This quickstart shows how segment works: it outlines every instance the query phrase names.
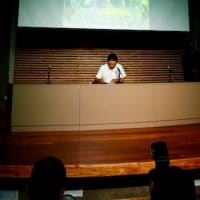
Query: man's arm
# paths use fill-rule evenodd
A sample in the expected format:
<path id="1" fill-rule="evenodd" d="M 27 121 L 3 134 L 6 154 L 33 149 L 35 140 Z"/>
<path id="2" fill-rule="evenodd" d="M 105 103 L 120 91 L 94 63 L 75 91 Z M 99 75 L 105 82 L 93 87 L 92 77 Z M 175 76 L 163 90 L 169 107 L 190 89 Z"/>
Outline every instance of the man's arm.
<path id="1" fill-rule="evenodd" d="M 94 83 L 99 84 L 104 84 L 104 79 L 102 78 L 103 76 L 103 68 L 102 70 L 103 66 L 102 65 L 99 69 L 94 81 Z"/>

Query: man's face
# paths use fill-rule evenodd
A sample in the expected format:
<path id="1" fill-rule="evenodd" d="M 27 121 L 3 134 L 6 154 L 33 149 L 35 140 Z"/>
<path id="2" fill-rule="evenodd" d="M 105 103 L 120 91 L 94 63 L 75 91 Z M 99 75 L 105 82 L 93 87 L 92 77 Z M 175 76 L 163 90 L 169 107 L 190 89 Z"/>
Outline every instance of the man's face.
<path id="1" fill-rule="evenodd" d="M 110 69 L 112 69 L 116 66 L 117 62 L 118 61 L 112 60 L 108 60 L 107 62 Z"/>

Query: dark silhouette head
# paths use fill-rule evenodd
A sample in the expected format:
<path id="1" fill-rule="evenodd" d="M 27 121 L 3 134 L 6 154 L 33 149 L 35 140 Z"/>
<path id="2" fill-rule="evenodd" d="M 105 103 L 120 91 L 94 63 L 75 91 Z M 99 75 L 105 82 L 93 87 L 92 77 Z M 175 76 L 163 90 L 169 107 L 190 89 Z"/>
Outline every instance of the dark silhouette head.
<path id="1" fill-rule="evenodd" d="M 161 167 L 168 167 L 170 162 L 169 159 L 169 155 L 167 145 L 166 143 L 162 141 L 157 141 L 159 142 L 155 142 L 151 144 L 151 152 L 156 165 L 156 168 Z"/>
<path id="2" fill-rule="evenodd" d="M 33 167 L 30 180 L 29 195 L 29 199 L 32 200 L 45 200 L 43 199 L 52 200 L 59 200 L 64 190 L 65 183 L 66 177 L 66 170 L 62 162 L 58 159 L 54 157 L 48 157 L 41 160 L 37 161 Z"/>

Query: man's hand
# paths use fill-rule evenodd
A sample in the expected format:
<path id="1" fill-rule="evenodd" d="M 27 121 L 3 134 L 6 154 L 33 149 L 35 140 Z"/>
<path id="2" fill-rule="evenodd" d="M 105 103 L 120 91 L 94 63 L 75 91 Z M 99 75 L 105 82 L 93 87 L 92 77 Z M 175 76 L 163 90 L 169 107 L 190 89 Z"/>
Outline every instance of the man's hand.
<path id="1" fill-rule="evenodd" d="M 95 81 L 95 83 L 100 84 L 104 84 L 104 80 L 102 78 L 100 79 L 96 78 Z"/>
<path id="2" fill-rule="evenodd" d="M 111 83 L 114 84 L 120 83 L 124 83 L 124 78 L 119 78 L 121 79 L 112 79 Z"/>
<path id="3" fill-rule="evenodd" d="M 111 82 L 113 84 L 117 83 L 118 79 L 112 79 Z"/>

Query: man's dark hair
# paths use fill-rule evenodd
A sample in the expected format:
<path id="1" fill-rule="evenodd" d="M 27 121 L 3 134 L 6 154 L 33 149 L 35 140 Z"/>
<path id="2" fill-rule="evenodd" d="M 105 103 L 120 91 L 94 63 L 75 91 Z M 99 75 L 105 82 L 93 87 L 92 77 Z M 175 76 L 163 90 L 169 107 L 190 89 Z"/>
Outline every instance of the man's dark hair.
<path id="1" fill-rule="evenodd" d="M 65 185 L 66 177 L 66 170 L 64 164 L 58 159 L 54 157 L 48 157 L 41 160 L 37 161 L 33 167 L 30 180 L 29 191 L 29 199 L 32 200 L 42 200 L 46 199 L 51 200 L 59 200 L 60 198 L 61 192 Z"/>
<path id="2" fill-rule="evenodd" d="M 107 57 L 107 61 L 112 60 L 116 61 L 117 62 L 118 62 L 118 58 L 116 54 L 112 53 L 110 53 Z"/>

